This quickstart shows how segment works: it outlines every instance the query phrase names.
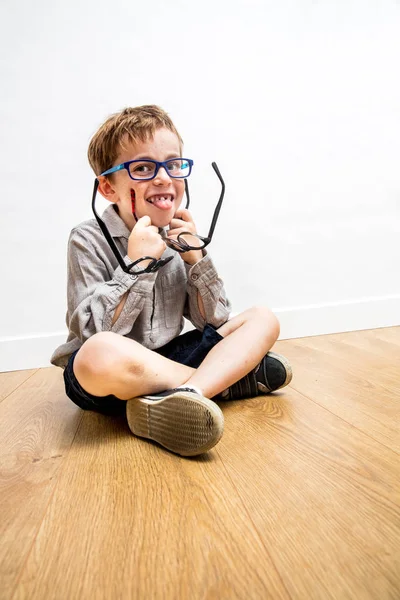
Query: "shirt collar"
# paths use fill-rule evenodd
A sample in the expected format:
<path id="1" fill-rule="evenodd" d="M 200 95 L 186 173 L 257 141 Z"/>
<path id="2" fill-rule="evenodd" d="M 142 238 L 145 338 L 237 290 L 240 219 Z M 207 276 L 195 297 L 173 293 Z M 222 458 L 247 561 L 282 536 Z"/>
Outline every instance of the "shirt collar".
<path id="1" fill-rule="evenodd" d="M 131 232 L 118 214 L 114 207 L 114 203 L 112 205 L 106 208 L 102 215 L 102 219 L 104 222 L 112 237 L 123 237 L 127 239 L 129 238 Z"/>

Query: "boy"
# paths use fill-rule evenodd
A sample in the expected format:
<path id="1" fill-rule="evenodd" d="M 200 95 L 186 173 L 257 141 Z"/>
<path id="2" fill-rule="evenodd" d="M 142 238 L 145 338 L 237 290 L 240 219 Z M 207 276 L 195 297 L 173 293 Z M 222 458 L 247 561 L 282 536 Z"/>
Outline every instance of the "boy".
<path id="1" fill-rule="evenodd" d="M 251 308 L 229 320 L 230 307 L 222 282 L 206 250 L 192 249 L 180 254 L 167 246 L 169 240 L 176 241 L 181 232 L 196 234 L 196 227 L 189 211 L 180 208 L 191 161 L 182 159 L 182 139 L 168 115 L 158 107 L 153 105 L 127 109 L 110 117 L 92 137 L 87 156 L 99 182 L 98 191 L 112 204 L 103 212 L 103 219 L 127 265 L 142 259 L 129 275 L 120 267 L 96 221 L 92 219 L 78 225 L 71 232 L 68 249 L 68 300 L 67 323 L 70 332 L 67 341 L 54 352 L 50 362 L 63 368 L 67 396 L 81 408 L 113 415 L 126 411 L 129 426 L 134 434 L 154 440 L 174 452 L 185 456 L 201 454 L 214 446 L 223 434 L 223 415 L 217 404 L 210 399 L 240 399 L 272 391 L 288 384 L 292 376 L 290 366 L 284 357 L 268 352 L 278 338 L 280 325 L 270 310 L 262 307 Z M 174 258 L 156 272 L 142 272 L 151 259 Z M 197 329 L 181 335 L 185 315 Z"/>

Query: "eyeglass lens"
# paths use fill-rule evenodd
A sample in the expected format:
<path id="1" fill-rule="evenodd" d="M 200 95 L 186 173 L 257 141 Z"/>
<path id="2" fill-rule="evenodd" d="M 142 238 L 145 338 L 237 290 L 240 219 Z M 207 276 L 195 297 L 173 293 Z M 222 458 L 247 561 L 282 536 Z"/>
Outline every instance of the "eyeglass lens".
<path id="1" fill-rule="evenodd" d="M 198 236 L 194 234 L 184 232 L 178 235 L 177 241 L 166 237 L 165 241 L 170 248 L 183 252 L 191 250 L 201 249 L 205 247 L 205 241 Z"/>
<path id="2" fill-rule="evenodd" d="M 153 161 L 134 161 L 130 163 L 129 170 L 131 177 L 135 179 L 150 179 L 154 177 L 157 170 L 157 163 Z M 190 172 L 190 165 L 187 160 L 178 158 L 167 162 L 165 164 L 168 174 L 172 177 L 180 178 L 187 177 Z"/>

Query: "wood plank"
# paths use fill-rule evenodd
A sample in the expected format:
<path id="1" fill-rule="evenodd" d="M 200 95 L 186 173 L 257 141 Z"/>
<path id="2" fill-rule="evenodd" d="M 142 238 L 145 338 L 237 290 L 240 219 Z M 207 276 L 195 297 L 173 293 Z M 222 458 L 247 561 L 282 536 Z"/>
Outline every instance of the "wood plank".
<path id="1" fill-rule="evenodd" d="M 285 392 L 224 406 L 227 425 L 224 436 L 217 449 L 266 547 L 292 599 L 394 600 L 400 597 L 400 488 L 398 455 L 292 389 L 287 388 Z"/>
<path id="2" fill-rule="evenodd" d="M 400 361 L 400 348 L 395 342 L 398 336 L 400 340 L 400 327 L 394 328 L 387 328 L 380 330 L 359 331 L 348 333 L 337 334 L 330 336 L 326 336 L 354 348 L 360 349 L 360 357 L 365 352 L 371 353 L 379 356 L 385 360 L 392 359 L 398 362 Z M 395 331 L 395 336 L 390 332 Z"/>
<path id="3" fill-rule="evenodd" d="M 0 534 L 2 542 L 0 546 L 1 583 L 2 597 L 10 598 L 23 565 L 30 550 L 55 486 L 59 469 L 71 444 L 81 417 L 81 411 L 65 396 L 61 379 L 63 374 L 60 369 L 53 367 L 39 370 L 0 403 L 0 485 L 1 507 Z"/>
<path id="4" fill-rule="evenodd" d="M 400 347 L 393 346 L 398 349 L 397 353 L 389 352 L 384 356 L 378 355 L 374 352 L 364 347 L 361 352 L 355 352 L 354 347 L 351 343 L 352 335 L 343 340 L 338 340 L 331 336 L 323 336 L 319 338 L 311 338 L 299 341 L 298 344 L 304 347 L 313 349 L 320 353 L 328 354 L 329 369 L 331 365 L 345 370 L 345 372 L 355 378 L 355 383 L 360 389 L 375 390 L 376 394 L 380 396 L 381 392 L 390 392 L 394 399 L 400 399 L 400 370 L 399 366 L 400 356 Z"/>
<path id="5" fill-rule="evenodd" d="M 393 327 L 391 328 L 383 328 L 369 331 L 369 335 L 386 342 L 400 346 L 400 327 Z"/>
<path id="6" fill-rule="evenodd" d="M 33 375 L 38 369 L 32 369 L 30 370 L 16 371 L 8 372 L 4 372 L 0 373 L 0 402 L 10 394 L 18 387 Z"/>
<path id="7" fill-rule="evenodd" d="M 395 451 L 400 452 L 400 436 L 399 432 L 400 408 L 399 364 L 397 358 L 393 353 L 381 358 L 365 349 L 360 354 L 343 342 L 344 338 L 351 339 L 352 334 L 341 334 L 341 339 L 331 336 L 322 336 L 278 342 L 274 349 L 283 354 L 291 361 L 294 373 L 291 388 L 295 389 Z"/>
<path id="8" fill-rule="evenodd" d="M 180 458 L 151 443 L 132 436 L 124 419 L 113 419 L 87 412 L 83 419 L 54 494 L 17 588 L 14 598 L 60 599 L 134 598 L 184 600 L 202 598 L 253 598 L 272 599 L 289 598 L 270 557 L 270 549 L 261 542 L 233 485 L 215 451 L 196 459 Z"/>

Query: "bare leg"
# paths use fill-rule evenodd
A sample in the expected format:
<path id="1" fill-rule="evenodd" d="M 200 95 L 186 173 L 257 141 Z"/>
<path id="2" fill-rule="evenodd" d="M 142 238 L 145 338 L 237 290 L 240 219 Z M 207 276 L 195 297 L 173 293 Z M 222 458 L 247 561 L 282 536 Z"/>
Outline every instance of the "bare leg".
<path id="1" fill-rule="evenodd" d="M 145 348 L 132 340 L 110 332 L 98 333 L 87 340 L 77 354 L 74 364 L 74 373 L 82 387 L 88 392 L 97 396 L 112 394 L 123 400 L 137 396 L 155 393 L 185 384 L 197 386 L 207 398 L 212 398 L 240 379 L 258 364 L 275 342 L 279 335 L 279 324 L 275 316 L 266 308 L 260 307 L 250 309 L 233 318 L 221 327 L 218 331 L 224 338 L 210 352 L 197 370 L 181 365 Z"/>
<path id="2" fill-rule="evenodd" d="M 194 371 L 186 382 L 188 386 L 193 385 L 201 389 L 204 395 L 209 398 L 217 395 L 251 371 L 262 359 L 275 343 L 279 335 L 279 324 L 272 312 L 264 307 L 248 309 L 227 322 L 218 331 L 225 339 L 219 342 L 208 354 L 198 369 Z"/>
<path id="3" fill-rule="evenodd" d="M 195 370 L 170 360 L 146 348 L 132 340 L 111 332 L 102 332 L 96 334 L 87 340 L 77 354 L 74 363 L 74 373 L 78 381 L 85 391 L 96 396 L 104 396 L 112 394 L 123 401 L 137 396 L 155 393 L 176 387 L 186 381 Z"/>

